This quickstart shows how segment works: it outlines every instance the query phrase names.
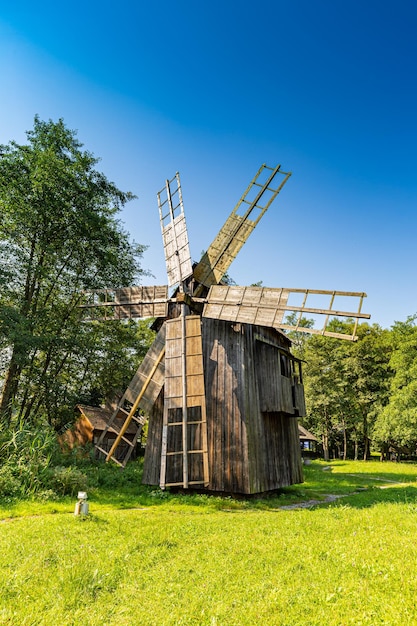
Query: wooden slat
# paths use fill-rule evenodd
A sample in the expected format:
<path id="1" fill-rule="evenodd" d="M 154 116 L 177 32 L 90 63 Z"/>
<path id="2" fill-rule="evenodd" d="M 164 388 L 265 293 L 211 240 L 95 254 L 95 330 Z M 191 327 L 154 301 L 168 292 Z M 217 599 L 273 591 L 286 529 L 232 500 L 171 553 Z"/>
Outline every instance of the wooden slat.
<path id="1" fill-rule="evenodd" d="M 85 300 L 79 307 L 86 310 L 84 320 L 90 320 L 98 319 L 103 320 L 157 317 L 166 317 L 168 304 L 168 286 L 133 286 L 125 288 L 95 290 L 84 293 Z"/>
<path id="2" fill-rule="evenodd" d="M 144 396 L 151 380 L 155 372 L 159 365 L 162 361 L 164 357 L 165 351 L 165 346 L 163 346 L 160 353 L 154 362 L 153 366 L 149 372 L 148 371 L 148 376 L 141 390 L 132 406 L 128 415 L 107 456 L 106 461 L 114 457 L 114 453 L 122 438 L 133 418 L 135 413 L 139 407 L 141 400 Z"/>
<path id="3" fill-rule="evenodd" d="M 134 403 L 144 384 L 158 357 L 165 345 L 166 328 L 164 323 L 145 357 L 126 390 L 123 399 L 132 404 Z M 162 388 L 165 378 L 165 370 L 164 361 L 161 361 L 158 365 L 144 395 L 141 399 L 139 407 L 147 414 L 149 414 Z"/>

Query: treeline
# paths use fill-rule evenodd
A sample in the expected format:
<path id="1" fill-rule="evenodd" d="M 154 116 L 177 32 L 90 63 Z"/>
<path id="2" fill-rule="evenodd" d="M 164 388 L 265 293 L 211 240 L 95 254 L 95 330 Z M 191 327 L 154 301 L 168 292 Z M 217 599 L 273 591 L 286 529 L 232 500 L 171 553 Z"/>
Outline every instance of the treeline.
<path id="1" fill-rule="evenodd" d="M 371 451 L 378 451 L 384 459 L 390 454 L 414 457 L 416 453 L 417 437 L 417 335 L 416 316 L 411 316 L 404 322 L 396 322 L 391 329 L 383 329 L 377 325 L 362 324 L 358 328 L 358 341 L 353 343 L 314 335 L 306 338 L 294 336 L 294 352 L 305 361 L 303 369 L 308 416 L 302 422 L 321 441 L 325 458 L 334 455 L 344 458 L 368 458 Z M 333 321 L 335 328 L 344 323 Z"/>

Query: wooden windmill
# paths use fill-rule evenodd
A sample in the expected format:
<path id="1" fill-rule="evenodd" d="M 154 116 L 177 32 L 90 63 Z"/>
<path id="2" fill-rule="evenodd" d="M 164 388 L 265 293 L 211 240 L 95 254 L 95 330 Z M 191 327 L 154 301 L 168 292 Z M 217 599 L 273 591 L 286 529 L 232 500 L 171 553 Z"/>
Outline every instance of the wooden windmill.
<path id="1" fill-rule="evenodd" d="M 226 285 L 221 281 L 235 257 L 290 176 L 278 166 L 273 169 L 263 164 L 202 258 L 193 268 L 190 255 L 179 173 L 157 195 L 169 286 L 155 287 L 142 286 L 90 292 L 84 305 L 90 318 L 119 319 L 138 317 L 155 317 L 158 330 L 155 340 L 116 408 L 107 428 L 118 433 L 109 451 L 103 447 L 104 433 L 96 445 L 97 453 L 115 461 L 115 450 L 122 441 L 127 447 L 127 453 L 121 465 L 125 464 L 136 442 L 123 437 L 132 421 L 137 424 L 138 436 L 145 421 L 149 419 L 143 481 L 148 484 L 218 492 L 251 494 L 269 491 L 302 481 L 302 474 L 297 417 L 305 415 L 301 364 L 290 352 L 291 340 L 281 331 L 292 330 L 354 340 L 358 321 L 371 317 L 361 311 L 364 293 Z M 332 332 L 327 325 L 333 317 L 354 318 L 355 326 L 351 335 Z M 302 318 L 311 314 L 325 316 L 322 328 L 306 328 L 300 325 Z M 335 303 L 344 297 L 356 298 L 356 312 L 339 310 Z M 310 299 L 318 296 L 326 299 L 325 307 L 309 306 Z M 175 288 L 174 294 L 169 298 L 168 287 Z"/>

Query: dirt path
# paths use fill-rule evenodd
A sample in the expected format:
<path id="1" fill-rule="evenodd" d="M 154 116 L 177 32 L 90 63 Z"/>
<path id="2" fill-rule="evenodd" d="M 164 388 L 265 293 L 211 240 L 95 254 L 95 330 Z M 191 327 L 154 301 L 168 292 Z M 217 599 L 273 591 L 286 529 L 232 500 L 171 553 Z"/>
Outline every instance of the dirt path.
<path id="1" fill-rule="evenodd" d="M 319 505 L 333 502 L 339 499 L 355 495 L 367 490 L 366 486 L 365 488 L 346 494 L 329 494 L 322 500 L 313 499 L 288 505 L 285 505 L 278 507 L 282 510 L 304 509 Z M 386 489 L 395 486 L 406 486 L 411 484 L 375 476 L 368 476 L 369 479 L 383 482 L 384 484 L 377 487 L 381 489 Z M 345 474 L 352 477 L 363 478 L 363 475 L 353 474 Z"/>

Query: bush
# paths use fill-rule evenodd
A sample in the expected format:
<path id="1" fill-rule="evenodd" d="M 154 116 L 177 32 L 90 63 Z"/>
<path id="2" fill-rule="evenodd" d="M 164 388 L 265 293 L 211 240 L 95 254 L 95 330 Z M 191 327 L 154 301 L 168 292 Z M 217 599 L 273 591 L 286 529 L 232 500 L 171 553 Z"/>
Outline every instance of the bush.
<path id="1" fill-rule="evenodd" d="M 18 496 L 21 492 L 21 483 L 17 477 L 14 474 L 12 467 L 6 465 L 0 468 L 0 497 L 13 497 Z"/>
<path id="2" fill-rule="evenodd" d="M 80 472 L 74 473 L 71 468 L 66 473 L 61 466 L 55 473 L 54 465 L 59 461 L 61 456 L 55 432 L 47 424 L 36 427 L 17 427 L 3 431 L 0 436 L 0 496 L 6 497 L 19 497 L 36 496 L 48 493 L 52 498 L 51 489 L 61 495 L 72 494 L 78 484 L 82 490 L 86 483 L 86 477 Z"/>
<path id="3" fill-rule="evenodd" d="M 68 495 L 74 496 L 79 491 L 85 491 L 87 488 L 88 480 L 86 475 L 77 468 L 72 466 L 66 467 L 58 466 L 49 469 L 47 482 L 44 486 L 52 490 L 57 494 L 61 496 Z"/>

